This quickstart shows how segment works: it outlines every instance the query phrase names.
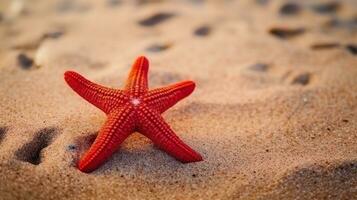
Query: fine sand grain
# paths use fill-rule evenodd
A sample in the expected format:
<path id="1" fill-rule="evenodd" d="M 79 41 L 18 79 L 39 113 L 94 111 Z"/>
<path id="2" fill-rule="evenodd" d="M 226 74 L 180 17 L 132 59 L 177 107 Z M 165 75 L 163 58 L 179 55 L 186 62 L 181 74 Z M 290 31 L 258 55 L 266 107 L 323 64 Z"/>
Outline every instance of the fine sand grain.
<path id="1" fill-rule="evenodd" d="M 273 1 L 266 0 L 218 1 L 143 1 L 117 1 L 59 0 L 53 1 L 37 0 L 29 1 L 16 0 L 0 2 L 0 199 L 357 199 L 357 6 L 354 0 L 338 1 L 337 5 L 328 4 L 329 1 Z M 204 156 L 204 162 L 182 164 L 158 149 L 145 137 L 137 133 L 130 136 L 108 162 L 92 174 L 81 173 L 75 166 L 80 154 L 88 148 L 105 120 L 105 114 L 75 94 L 64 82 L 63 73 L 67 70 L 75 70 L 94 82 L 117 88 L 122 87 L 131 64 L 138 55 L 145 55 L 150 59 L 149 87 L 153 88 L 187 79 L 195 80 L 198 86 L 193 94 L 163 114 L 165 119 L 185 142 Z"/>

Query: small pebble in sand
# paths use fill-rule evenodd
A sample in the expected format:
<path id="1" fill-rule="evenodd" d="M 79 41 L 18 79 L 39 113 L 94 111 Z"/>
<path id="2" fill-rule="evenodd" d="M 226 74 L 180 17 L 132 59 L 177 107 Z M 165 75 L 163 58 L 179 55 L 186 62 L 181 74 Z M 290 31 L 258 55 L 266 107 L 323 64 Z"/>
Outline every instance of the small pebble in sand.
<path id="1" fill-rule="evenodd" d="M 303 97 L 303 102 L 306 103 L 308 102 L 308 98 L 307 97 Z"/>
<path id="2" fill-rule="evenodd" d="M 303 28 L 292 28 L 278 27 L 274 27 L 276 28 L 271 28 L 269 31 L 269 33 L 276 37 L 280 38 L 281 39 L 290 39 L 290 38 L 298 36 L 304 33 L 305 31 L 305 29 Z"/>
<path id="3" fill-rule="evenodd" d="M 158 13 L 151 16 L 146 19 L 144 19 L 138 22 L 140 25 L 145 26 L 154 26 L 171 18 L 175 15 L 171 13 L 160 12 L 162 13 Z"/>
<path id="4" fill-rule="evenodd" d="M 28 69 L 33 65 L 34 61 L 25 54 L 21 53 L 17 56 L 17 58 L 18 64 L 24 69 Z"/>
<path id="5" fill-rule="evenodd" d="M 310 81 L 310 73 L 303 73 L 297 76 L 293 79 L 292 84 L 294 84 L 307 85 Z"/>
<path id="6" fill-rule="evenodd" d="M 153 44 L 146 49 L 147 51 L 152 52 L 159 52 L 169 49 L 171 46 L 171 44 L 167 43 L 165 44 Z"/>
<path id="7" fill-rule="evenodd" d="M 198 27 L 194 32 L 194 33 L 196 36 L 200 36 L 200 37 L 209 35 L 211 31 L 211 27 L 207 25 L 205 25 Z"/>
<path id="8" fill-rule="evenodd" d="M 357 45 L 353 44 L 348 44 L 347 43 L 346 48 L 351 54 L 356 55 L 357 55 Z"/>
<path id="9" fill-rule="evenodd" d="M 289 2 L 281 6 L 280 11 L 279 9 L 280 14 L 285 15 L 296 15 L 300 13 L 301 9 L 300 5 L 296 3 L 292 2 Z"/>
<path id="10" fill-rule="evenodd" d="M 333 13 L 337 12 L 341 6 L 339 2 L 335 1 L 331 2 L 325 3 L 313 5 L 312 8 L 315 12 L 322 14 L 326 14 Z"/>
<path id="11" fill-rule="evenodd" d="M 76 145 L 72 144 L 71 144 L 67 146 L 67 150 L 71 151 L 76 150 Z"/>
<path id="12" fill-rule="evenodd" d="M 264 72 L 268 70 L 269 65 L 264 63 L 257 63 L 255 64 L 254 64 L 250 66 L 249 65 L 249 69 L 250 69 L 254 71 Z"/>
<path id="13" fill-rule="evenodd" d="M 336 42 L 327 42 L 325 43 L 316 43 L 311 45 L 311 49 L 316 50 L 322 50 L 331 49 L 335 48 L 340 47 L 340 44 Z"/>

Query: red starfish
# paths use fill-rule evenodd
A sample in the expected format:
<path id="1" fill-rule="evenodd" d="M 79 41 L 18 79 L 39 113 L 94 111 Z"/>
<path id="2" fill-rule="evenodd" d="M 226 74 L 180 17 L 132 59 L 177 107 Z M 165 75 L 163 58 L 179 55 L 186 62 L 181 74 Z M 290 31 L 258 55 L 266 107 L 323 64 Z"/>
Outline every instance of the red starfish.
<path id="1" fill-rule="evenodd" d="M 202 159 L 201 155 L 192 149 L 176 136 L 174 132 L 161 116 L 162 113 L 182 99 L 192 93 L 195 87 L 195 83 L 191 81 L 184 81 L 165 87 L 148 91 L 148 82 L 147 78 L 149 63 L 145 56 L 140 56 L 134 63 L 124 90 L 115 89 L 104 87 L 89 81 L 77 73 L 72 71 L 65 72 L 64 77 L 69 86 L 83 98 L 106 113 L 108 118 L 91 147 L 79 161 L 78 168 L 84 172 L 90 172 L 96 169 L 108 159 L 119 147 L 122 142 L 133 132 L 138 131 L 153 141 L 155 145 L 183 163 L 201 161 Z"/>

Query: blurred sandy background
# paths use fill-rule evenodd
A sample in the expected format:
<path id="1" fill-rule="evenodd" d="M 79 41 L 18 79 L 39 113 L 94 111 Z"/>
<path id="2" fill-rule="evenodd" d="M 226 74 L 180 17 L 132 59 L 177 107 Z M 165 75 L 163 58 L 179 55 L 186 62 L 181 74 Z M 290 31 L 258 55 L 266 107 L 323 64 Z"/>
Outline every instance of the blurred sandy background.
<path id="1" fill-rule="evenodd" d="M 0 199 L 357 199 L 357 2 L 353 0 L 333 1 L 224 0 L 220 1 L 188 0 L 184 1 L 144 0 L 131 1 L 119 0 L 98 1 L 60 0 L 56 1 L 34 0 L 0 0 Z M 69 69 L 77 71 L 94 82 L 113 87 L 122 88 L 132 62 L 139 55 L 145 55 L 150 59 L 149 87 L 154 88 L 185 79 L 193 79 L 198 83 L 194 93 L 164 114 L 166 120 L 183 140 L 203 155 L 205 161 L 183 165 L 154 147 L 148 139 L 136 133 L 127 139 L 120 150 L 104 165 L 93 173 L 85 174 L 74 168 L 78 155 L 86 149 L 104 121 L 105 115 L 74 93 L 63 81 L 63 72 Z"/>

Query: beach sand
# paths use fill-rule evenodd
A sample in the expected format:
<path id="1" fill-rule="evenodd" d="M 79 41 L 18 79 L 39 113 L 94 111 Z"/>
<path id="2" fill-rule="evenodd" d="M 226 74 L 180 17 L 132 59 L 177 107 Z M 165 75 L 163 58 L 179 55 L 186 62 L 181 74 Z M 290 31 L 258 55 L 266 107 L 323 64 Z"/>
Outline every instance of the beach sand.
<path id="1" fill-rule="evenodd" d="M 357 7 L 354 0 L 339 1 L 339 5 L 323 4 L 330 1 L 297 1 L 292 6 L 283 1 L 118 1 L 46 1 L 42 0 L 24 1 L 19 0 L 0 2 L 0 199 L 352 199 L 357 197 Z M 105 114 L 74 93 L 63 80 L 65 70 L 75 70 L 92 81 L 111 87 L 122 88 L 134 58 L 143 54 L 150 60 L 149 87 L 154 88 L 187 79 L 195 80 L 197 84 L 195 92 L 162 115 L 177 135 L 205 158 L 202 162 L 182 164 L 153 146 L 152 142 L 138 133 L 132 134 L 106 164 L 90 174 L 81 173 L 75 166 L 80 154 L 87 149 L 106 118 Z"/>

